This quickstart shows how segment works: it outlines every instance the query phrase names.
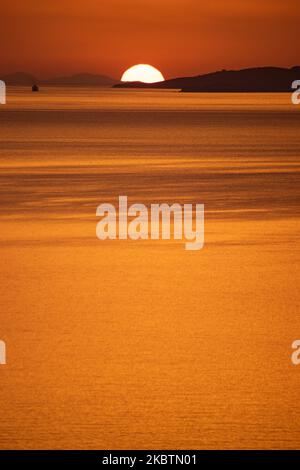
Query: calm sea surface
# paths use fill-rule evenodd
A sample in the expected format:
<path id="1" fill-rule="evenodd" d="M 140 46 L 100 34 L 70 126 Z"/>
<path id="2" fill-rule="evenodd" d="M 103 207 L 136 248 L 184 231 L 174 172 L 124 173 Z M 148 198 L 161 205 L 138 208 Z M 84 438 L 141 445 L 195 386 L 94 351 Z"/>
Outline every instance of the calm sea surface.
<path id="1" fill-rule="evenodd" d="M 0 339 L 6 342 L 8 364 L 0 367 L 0 449 L 83 448 L 95 449 L 300 448 L 300 366 L 291 365 L 292 342 L 300 337 L 300 236 L 300 107 L 292 105 L 290 94 L 185 94 L 174 91 L 151 91 L 48 88 L 35 95 L 22 88 L 8 89 L 8 104 L 0 107 L 0 297 Z M 202 251 L 186 252 L 182 241 L 99 241 L 96 237 L 96 207 L 103 202 L 117 203 L 118 195 L 127 195 L 130 203 L 205 203 L 205 247 Z"/>

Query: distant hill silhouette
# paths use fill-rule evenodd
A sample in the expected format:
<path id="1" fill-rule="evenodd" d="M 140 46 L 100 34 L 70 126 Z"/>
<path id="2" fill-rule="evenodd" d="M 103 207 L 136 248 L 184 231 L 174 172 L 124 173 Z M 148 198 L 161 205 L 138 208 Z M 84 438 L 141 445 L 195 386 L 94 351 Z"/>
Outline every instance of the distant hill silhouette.
<path id="1" fill-rule="evenodd" d="M 12 86 L 32 86 L 36 84 L 47 86 L 111 86 L 119 82 L 119 81 L 104 75 L 91 74 L 87 73 L 78 74 L 71 76 L 58 77 L 44 80 L 40 80 L 33 76 L 29 74 L 22 72 L 18 72 L 6 75 L 0 75 L 0 79 L 4 81 L 7 85 Z"/>
<path id="2" fill-rule="evenodd" d="M 15 72 L 17 73 L 13 73 L 5 75 L 0 75 L 0 79 L 4 81 L 6 85 L 25 86 L 33 86 L 37 81 L 37 79 L 33 76 L 29 74 L 22 72 Z"/>
<path id="3" fill-rule="evenodd" d="M 4 81 L 7 85 L 24 86 L 32 87 L 35 83 L 41 86 L 111 86 L 123 88 L 156 88 L 179 89 L 185 92 L 287 92 L 291 90 L 291 83 L 295 80 L 300 80 L 300 66 L 296 66 L 291 68 L 269 67 L 253 68 L 238 70 L 224 70 L 202 75 L 191 77 L 184 77 L 176 78 L 153 84 L 147 84 L 139 82 L 132 82 L 122 83 L 110 77 L 103 75 L 84 73 L 69 76 L 57 77 L 49 79 L 40 80 L 32 75 L 22 72 L 18 72 L 6 75 L 0 75 L 0 79 Z"/>
<path id="4" fill-rule="evenodd" d="M 287 92 L 291 90 L 291 83 L 295 80 L 300 79 L 300 66 L 296 66 L 289 69 L 287 68 L 271 67 L 251 68 L 239 70 L 224 70 L 202 75 L 191 77 L 184 77 L 167 80 L 166 81 L 152 84 L 146 84 L 139 82 L 131 82 L 116 84 L 115 87 L 128 88 L 138 87 L 139 88 L 157 88 L 180 89 L 184 92 Z"/>
<path id="5" fill-rule="evenodd" d="M 119 82 L 118 81 L 110 77 L 103 75 L 92 74 L 86 73 L 81 73 L 83 74 L 78 74 L 71 76 L 58 77 L 46 80 L 39 82 L 46 85 L 65 86 L 111 86 Z"/>

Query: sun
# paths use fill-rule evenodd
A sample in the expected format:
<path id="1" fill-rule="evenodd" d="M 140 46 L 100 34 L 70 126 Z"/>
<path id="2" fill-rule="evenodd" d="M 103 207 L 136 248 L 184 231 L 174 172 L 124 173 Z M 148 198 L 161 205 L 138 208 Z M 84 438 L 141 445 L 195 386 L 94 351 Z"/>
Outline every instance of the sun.
<path id="1" fill-rule="evenodd" d="M 127 70 L 125 72 L 122 76 L 121 81 L 124 82 L 136 82 L 151 83 L 155 83 L 160 82 L 165 80 L 161 72 L 154 67 L 150 65 L 146 64 L 139 64 L 131 67 Z"/>

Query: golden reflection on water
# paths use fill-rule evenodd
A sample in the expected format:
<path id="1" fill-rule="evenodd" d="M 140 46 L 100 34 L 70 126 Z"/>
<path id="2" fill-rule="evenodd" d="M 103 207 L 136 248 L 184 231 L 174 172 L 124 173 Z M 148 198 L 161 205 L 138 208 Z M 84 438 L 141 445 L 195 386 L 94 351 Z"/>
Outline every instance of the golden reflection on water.
<path id="1" fill-rule="evenodd" d="M 1 253 L 0 279 L 1 311 L 0 339 L 7 343 L 8 365 L 0 367 L 1 387 L 0 448 L 166 448 L 294 448 L 300 445 L 299 369 L 291 363 L 291 343 L 300 336 L 299 307 L 299 200 L 300 113 L 287 95 L 189 95 L 172 92 L 152 92 L 46 89 L 36 97 L 18 88 L 9 94 L 7 107 L 0 107 Z M 102 202 L 116 202 L 120 194 L 128 195 L 130 202 L 150 203 L 155 202 L 204 203 L 206 208 L 205 248 L 198 252 L 186 252 L 181 241 L 100 241 L 95 238 L 96 208 Z"/>

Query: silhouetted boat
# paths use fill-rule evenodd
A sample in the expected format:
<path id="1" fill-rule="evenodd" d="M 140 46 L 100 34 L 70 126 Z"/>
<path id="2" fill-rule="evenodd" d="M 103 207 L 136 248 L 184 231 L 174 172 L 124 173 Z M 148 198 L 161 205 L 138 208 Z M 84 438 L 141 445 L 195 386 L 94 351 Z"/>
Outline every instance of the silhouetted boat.
<path id="1" fill-rule="evenodd" d="M 32 92 L 38 92 L 39 90 L 39 89 L 38 85 L 34 84 L 32 87 Z"/>

